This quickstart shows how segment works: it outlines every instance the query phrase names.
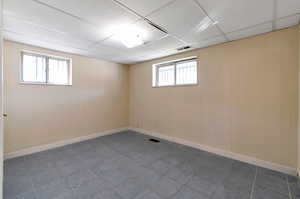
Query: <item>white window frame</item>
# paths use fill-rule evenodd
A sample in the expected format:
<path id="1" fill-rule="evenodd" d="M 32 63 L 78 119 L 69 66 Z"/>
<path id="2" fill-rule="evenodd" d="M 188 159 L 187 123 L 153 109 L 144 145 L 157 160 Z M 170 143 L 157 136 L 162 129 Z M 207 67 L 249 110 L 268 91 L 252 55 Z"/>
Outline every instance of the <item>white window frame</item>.
<path id="1" fill-rule="evenodd" d="M 156 75 L 154 76 L 156 77 L 152 77 L 152 86 L 153 88 L 166 87 L 170 87 L 187 86 L 191 86 L 198 85 L 198 62 L 197 57 L 186 57 L 188 58 L 179 59 L 156 64 L 153 65 L 152 72 L 152 76 Z M 195 61 L 196 63 L 196 73 L 197 81 L 194 83 L 181 84 L 177 84 L 177 73 L 176 75 L 177 69 L 177 64 L 188 62 L 190 62 L 191 61 Z M 161 67 L 170 66 L 173 65 L 174 65 L 174 84 L 172 85 L 161 85 L 160 87 L 158 80 L 159 82 L 159 68 Z"/>
<path id="2" fill-rule="evenodd" d="M 64 57 L 52 55 L 36 52 L 24 50 L 22 50 L 20 54 L 21 55 L 20 74 L 19 78 L 20 80 L 20 84 L 24 84 L 41 85 L 47 85 L 66 86 L 71 86 L 72 84 L 72 60 L 73 59 Z M 46 81 L 44 82 L 38 82 L 24 81 L 23 78 L 23 55 L 28 55 L 45 58 L 46 62 L 46 72 L 45 70 L 46 76 Z M 49 82 L 49 59 L 61 60 L 62 61 L 67 61 L 68 67 L 68 83 L 66 84 L 53 83 Z"/>

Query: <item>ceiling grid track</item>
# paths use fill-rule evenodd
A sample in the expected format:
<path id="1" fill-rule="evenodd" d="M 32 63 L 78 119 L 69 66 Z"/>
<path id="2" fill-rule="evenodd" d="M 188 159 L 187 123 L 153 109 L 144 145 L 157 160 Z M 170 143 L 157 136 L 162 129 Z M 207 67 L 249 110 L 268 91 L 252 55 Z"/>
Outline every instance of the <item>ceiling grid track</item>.
<path id="1" fill-rule="evenodd" d="M 117 0 L 111 0 L 126 10 L 134 14 L 139 17 L 153 27 L 162 32 L 185 44 L 186 45 L 188 45 L 188 43 L 174 35 L 169 33 L 170 32 L 163 27 L 157 24 L 150 20 L 146 17 L 145 17 L 134 10 L 130 8 L 124 4 L 120 2 Z M 158 11 L 163 8 L 167 6 L 168 6 L 176 1 L 176 0 L 173 1 L 163 6 L 156 10 Z M 152 13 L 154 13 L 153 11 Z M 150 41 L 149 43 L 151 43 Z"/>
<path id="2" fill-rule="evenodd" d="M 111 0 L 115 3 L 124 9 L 137 16 L 144 20 L 152 26 L 161 31 L 165 33 L 165 34 L 169 34 L 167 30 L 159 25 L 151 21 L 134 10 L 130 8 L 124 4 L 116 0 Z"/>
<path id="3" fill-rule="evenodd" d="M 269 21 L 268 21 L 261 23 L 250 26 L 247 26 L 247 27 L 232 31 L 227 33 L 228 34 L 234 33 L 242 31 L 253 28 L 258 26 L 263 25 L 270 23 L 272 23 L 275 21 L 273 20 Z M 294 14 L 278 18 L 276 19 L 279 20 L 291 17 L 298 15 L 300 15 L 300 13 L 295 13 L 297 14 Z M 276 31 L 281 29 L 279 29 L 276 28 L 270 32 L 274 32 Z M 300 20 L 299 23 L 300 25 Z M 284 27 L 283 29 L 285 29 Z"/>
<path id="4" fill-rule="evenodd" d="M 188 0 L 190 4 L 185 9 L 192 7 L 191 13 L 188 9 L 181 15 L 182 5 L 186 4 L 180 0 L 164 0 L 160 1 L 138 0 L 90 0 L 91 5 L 86 6 L 87 2 L 67 0 L 63 1 L 57 0 L 52 1 L 46 0 L 5 0 L 9 3 L 4 6 L 4 17 L 6 24 L 3 28 L 8 39 L 46 48 L 50 48 L 67 52 L 93 57 L 99 57 L 112 61 L 120 54 L 119 60 L 129 61 L 142 60 L 140 53 L 152 59 L 174 54 L 177 49 L 186 46 L 190 46 L 194 49 L 194 44 L 198 48 L 204 48 L 209 46 L 213 43 L 224 43 L 217 39 L 222 37 L 222 41 L 228 42 L 261 34 L 280 30 L 300 24 L 300 0 L 283 0 L 287 3 L 276 0 L 268 0 L 260 6 L 260 0 L 240 0 L 241 2 L 223 5 L 217 0 L 202 1 L 198 0 Z M 139 45 L 144 46 L 139 50 L 127 51 L 125 47 L 119 47 L 120 43 L 115 43 L 114 37 L 117 33 L 105 29 L 104 25 L 114 25 L 118 26 L 127 25 L 131 28 L 142 28 L 150 35 Z M 203 33 L 195 32 L 187 33 L 196 25 L 182 24 L 186 21 L 196 24 L 204 19 L 210 23 L 211 29 Z M 175 20 L 174 16 L 179 18 L 187 16 L 186 20 Z M 55 26 L 55 19 L 62 20 Z M 80 26 L 84 27 L 78 31 L 73 31 Z M 163 38 L 167 38 L 166 43 L 160 42 Z M 203 40 L 192 42 L 195 38 L 199 38 Z M 215 35 L 205 40 L 206 35 Z M 165 52 L 161 54 L 154 52 L 158 50 Z M 109 9 L 102 13 L 101 8 Z M 79 12 L 80 6 L 86 8 Z M 54 46 L 50 40 L 57 41 Z M 238 14 L 240 18 L 231 18 Z M 66 25 L 63 19 L 71 23 Z M 33 12 L 39 8 L 41 12 Z M 182 27 L 186 27 L 182 35 Z M 120 24 L 115 20 L 121 19 Z M 93 3 L 99 6 L 94 8 Z M 134 56 L 135 51 L 138 55 Z M 24 13 L 22 10 L 24 5 Z"/>
<path id="5" fill-rule="evenodd" d="M 93 26 L 97 26 L 97 24 L 95 24 L 85 19 L 70 13 L 58 8 L 45 3 L 38 0 L 31 0 L 37 3 L 47 7 L 55 10 L 62 13 L 72 17 L 83 22 Z"/>
<path id="6" fill-rule="evenodd" d="M 154 13 L 155 13 L 167 7 L 172 4 L 176 1 L 178 0 L 173 0 L 169 2 L 158 8 L 154 10 L 149 13 L 146 13 L 148 14 L 144 17 L 147 17 L 153 14 Z"/>
<path id="7" fill-rule="evenodd" d="M 253 28 L 257 27 L 258 26 L 268 24 L 273 22 L 273 19 L 272 21 L 268 21 L 261 23 L 250 26 L 244 27 L 246 28 L 242 28 L 226 33 L 229 34 L 230 34 L 243 31 Z"/>
<path id="8" fill-rule="evenodd" d="M 47 7 L 51 9 L 55 10 L 59 12 L 74 18 L 78 20 L 94 27 L 95 26 L 97 26 L 97 24 L 95 24 L 90 21 L 75 15 L 71 13 L 65 11 L 56 7 L 50 5 L 46 3 L 42 2 L 38 0 L 33 0 L 31 1 L 35 1 L 34 2 Z M 92 42 L 92 43 L 88 48 L 92 47 L 93 46 L 94 46 L 102 41 L 103 41 L 111 37 L 113 35 L 108 36 L 108 37 L 96 42 Z"/>
<path id="9" fill-rule="evenodd" d="M 216 22 L 208 13 L 204 8 L 197 0 L 193 0 L 204 13 L 212 22 Z M 215 25 L 220 32 L 221 32 L 224 37 L 225 37 L 226 41 L 230 41 L 230 40 L 227 36 L 225 32 L 222 30 L 218 24 L 215 24 Z"/>
<path id="10" fill-rule="evenodd" d="M 122 8 L 140 18 L 142 18 L 138 20 L 134 22 L 136 22 L 142 19 L 143 20 L 144 20 L 152 26 L 168 35 L 169 34 L 167 30 L 166 30 L 162 27 L 154 23 L 148 19 L 144 17 L 132 9 L 128 7 L 120 2 L 116 0 L 111 0 L 115 3 Z M 93 26 L 97 26 L 97 24 L 95 24 L 90 21 L 63 10 L 45 3 L 38 0 L 31 0 L 37 3 L 47 7 L 55 10 L 62 13 L 72 17 L 83 22 Z M 114 35 L 109 35 L 109 36 L 105 38 L 98 41 L 94 42 L 89 46 L 92 47 L 112 37 Z M 175 1 L 177 0 L 173 0 Z"/>
<path id="11" fill-rule="evenodd" d="M 74 18 L 85 23 L 89 25 L 95 26 L 97 27 L 98 25 L 90 21 L 75 15 L 71 13 L 65 11 L 56 7 L 50 5 L 46 3 L 42 2 L 38 0 L 31 0 L 34 1 L 36 3 L 37 3 L 52 9 L 69 16 Z M 89 47 L 90 48 L 112 37 L 112 35 L 109 35 L 109 36 L 98 41 L 93 42 Z M 135 15 L 138 13 L 134 13 Z M 113 1 L 115 0 L 111 0 Z M 138 14 L 137 16 L 139 16 Z"/>
<path id="12" fill-rule="evenodd" d="M 276 30 L 276 26 L 277 12 L 277 7 L 278 3 L 277 0 L 273 0 L 273 17 L 272 26 L 272 30 L 275 31 Z"/>

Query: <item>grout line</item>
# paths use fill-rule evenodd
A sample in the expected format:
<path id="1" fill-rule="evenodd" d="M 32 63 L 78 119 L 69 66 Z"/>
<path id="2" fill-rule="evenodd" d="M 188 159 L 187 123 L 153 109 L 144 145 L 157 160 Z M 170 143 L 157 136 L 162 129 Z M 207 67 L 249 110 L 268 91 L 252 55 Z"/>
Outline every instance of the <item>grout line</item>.
<path id="1" fill-rule="evenodd" d="M 286 175 L 286 180 L 288 188 L 289 195 L 289 199 L 293 199 L 290 187 L 290 184 L 288 180 L 288 178 Z"/>
<path id="2" fill-rule="evenodd" d="M 31 184 L 33 193 L 36 198 L 37 198 L 37 190 L 34 184 L 32 179 L 30 177 L 30 180 L 29 180 Z"/>
<path id="3" fill-rule="evenodd" d="M 256 167 L 254 180 L 253 181 L 252 187 L 251 191 L 250 198 L 251 199 L 253 198 L 254 190 L 256 180 L 258 171 L 258 168 Z"/>

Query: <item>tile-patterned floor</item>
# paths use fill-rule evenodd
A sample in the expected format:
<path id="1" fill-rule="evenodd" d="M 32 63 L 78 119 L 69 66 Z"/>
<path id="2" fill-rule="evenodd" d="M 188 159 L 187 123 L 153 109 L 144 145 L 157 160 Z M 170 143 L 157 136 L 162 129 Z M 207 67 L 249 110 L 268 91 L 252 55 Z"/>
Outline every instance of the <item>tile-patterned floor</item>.
<path id="1" fill-rule="evenodd" d="M 5 161 L 4 188 L 4 199 L 300 199 L 300 192 L 296 184 L 296 178 L 280 173 L 236 161 L 184 146 L 164 141 L 157 143 L 150 142 L 148 136 L 129 131 L 59 148 L 23 157 Z"/>

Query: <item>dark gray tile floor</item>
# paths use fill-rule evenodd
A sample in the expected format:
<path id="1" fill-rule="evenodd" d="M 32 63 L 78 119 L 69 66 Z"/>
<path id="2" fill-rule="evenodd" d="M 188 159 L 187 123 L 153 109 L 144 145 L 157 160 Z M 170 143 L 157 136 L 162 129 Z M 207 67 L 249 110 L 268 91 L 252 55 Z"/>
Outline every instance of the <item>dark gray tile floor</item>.
<path id="1" fill-rule="evenodd" d="M 148 136 L 128 131 L 55 149 L 5 161 L 4 186 L 4 199 L 300 199 L 300 191 L 297 187 L 296 178 L 280 173 L 222 157 L 213 154 L 161 140 L 160 144 L 150 142 Z"/>

